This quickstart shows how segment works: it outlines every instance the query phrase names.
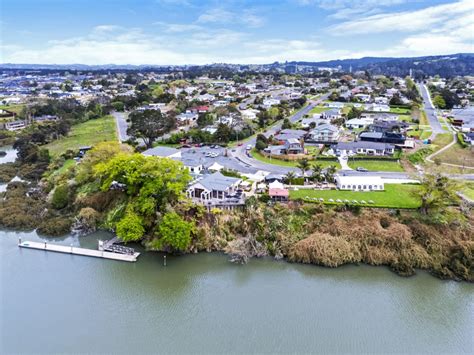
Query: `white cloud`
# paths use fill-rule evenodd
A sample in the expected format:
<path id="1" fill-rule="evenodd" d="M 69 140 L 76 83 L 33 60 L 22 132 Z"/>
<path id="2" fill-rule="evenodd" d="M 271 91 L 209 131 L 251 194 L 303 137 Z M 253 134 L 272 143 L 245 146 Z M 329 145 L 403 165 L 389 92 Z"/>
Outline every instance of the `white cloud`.
<path id="1" fill-rule="evenodd" d="M 359 34 L 369 34 L 387 32 L 410 32 L 428 29 L 435 25 L 443 26 L 444 22 L 452 20 L 453 18 L 457 20 L 466 16 L 470 16 L 474 10 L 474 1 L 468 0 L 464 0 L 458 2 L 430 7 L 415 11 L 411 11 L 379 14 L 356 19 L 354 20 L 343 22 L 332 27 L 331 32 L 336 35 Z"/>
<path id="2" fill-rule="evenodd" d="M 155 22 L 154 25 L 159 25 L 163 27 L 165 33 L 178 33 L 194 31 L 198 31 L 203 29 L 203 27 L 195 24 L 183 24 L 160 22 Z"/>
<path id="3" fill-rule="evenodd" d="M 197 22 L 200 23 L 206 23 L 229 24 L 241 24 L 245 25 L 249 27 L 261 27 L 264 23 L 264 19 L 256 14 L 251 10 L 245 10 L 241 13 L 232 12 L 221 8 L 215 8 L 206 11 L 198 17 Z"/>

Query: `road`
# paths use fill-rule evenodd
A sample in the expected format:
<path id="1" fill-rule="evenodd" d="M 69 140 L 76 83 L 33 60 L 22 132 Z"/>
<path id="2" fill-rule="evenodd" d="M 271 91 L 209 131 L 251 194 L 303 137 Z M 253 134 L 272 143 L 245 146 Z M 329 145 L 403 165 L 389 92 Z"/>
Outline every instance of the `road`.
<path id="1" fill-rule="evenodd" d="M 118 132 L 119 140 L 121 142 L 127 141 L 130 137 L 127 134 L 128 123 L 127 122 L 127 113 L 114 111 L 112 114 L 115 118 Z"/>
<path id="2" fill-rule="evenodd" d="M 250 166 L 257 170 L 261 170 L 268 171 L 275 174 L 287 174 L 289 171 L 298 172 L 298 168 L 280 166 L 271 164 L 268 164 L 255 159 L 247 155 L 246 148 L 247 145 L 255 146 L 256 141 L 256 137 L 252 137 L 244 141 L 242 145 L 237 147 L 230 152 L 230 156 L 238 161 L 247 168 Z M 289 117 L 290 122 L 294 123 L 301 119 L 312 110 L 312 109 L 323 101 L 326 100 L 329 94 L 325 94 L 315 101 L 311 101 L 307 106 L 293 114 L 293 115 Z M 281 129 L 282 122 L 279 122 L 272 126 L 263 133 L 267 137 L 274 135 Z"/>
<path id="3" fill-rule="evenodd" d="M 425 84 L 421 83 L 418 86 L 422 95 L 424 103 L 425 110 L 428 120 L 432 130 L 431 139 L 433 140 L 437 134 L 446 133 L 443 129 L 439 120 L 438 119 L 437 112 L 432 102 L 430 97 L 429 92 Z"/>

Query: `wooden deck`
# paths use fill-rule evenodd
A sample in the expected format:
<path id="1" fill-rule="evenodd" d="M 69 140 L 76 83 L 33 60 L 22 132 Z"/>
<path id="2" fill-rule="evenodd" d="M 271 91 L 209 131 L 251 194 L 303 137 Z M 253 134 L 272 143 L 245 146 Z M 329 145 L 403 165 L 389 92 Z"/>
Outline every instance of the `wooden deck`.
<path id="1" fill-rule="evenodd" d="M 59 245 L 55 244 L 51 244 L 44 242 L 23 241 L 18 243 L 19 247 L 33 249 L 49 251 L 62 253 L 69 254 L 87 256 L 115 260 L 131 262 L 135 262 L 140 254 L 141 253 L 135 252 L 133 255 L 121 254 L 111 252 L 88 249 L 70 246 Z"/>

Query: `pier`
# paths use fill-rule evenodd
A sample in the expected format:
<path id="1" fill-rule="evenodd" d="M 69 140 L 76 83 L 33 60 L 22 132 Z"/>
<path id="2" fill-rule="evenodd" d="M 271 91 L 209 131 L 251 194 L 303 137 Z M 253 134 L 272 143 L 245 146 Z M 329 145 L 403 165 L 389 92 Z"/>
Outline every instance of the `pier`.
<path id="1" fill-rule="evenodd" d="M 63 245 L 54 244 L 50 244 L 46 242 L 21 241 L 20 238 L 18 245 L 19 247 L 40 250 L 56 252 L 60 253 L 78 255 L 94 257 L 114 260 L 132 262 L 136 262 L 138 257 L 141 254 L 137 252 L 129 253 L 123 253 L 111 252 L 103 250 L 95 250 Z M 132 250 L 134 249 L 128 248 Z"/>

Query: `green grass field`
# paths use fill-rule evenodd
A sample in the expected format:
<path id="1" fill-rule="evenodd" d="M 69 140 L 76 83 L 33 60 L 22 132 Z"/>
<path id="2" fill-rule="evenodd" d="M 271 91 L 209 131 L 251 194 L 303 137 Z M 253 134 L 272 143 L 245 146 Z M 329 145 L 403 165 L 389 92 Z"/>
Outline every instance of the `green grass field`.
<path id="1" fill-rule="evenodd" d="M 311 110 L 310 110 L 308 114 L 310 115 L 325 112 L 323 111 L 327 111 L 331 108 L 327 107 L 317 106 L 315 107 Z"/>
<path id="2" fill-rule="evenodd" d="M 460 192 L 468 198 L 474 201 L 474 183 L 466 183 L 465 187 Z"/>
<path id="3" fill-rule="evenodd" d="M 273 158 L 266 157 L 261 154 L 254 149 L 250 152 L 253 158 L 260 161 L 264 163 L 281 166 L 290 167 L 298 167 L 298 161 L 286 161 Z M 321 160 L 315 159 L 317 160 L 310 160 L 310 164 L 320 164 L 324 169 L 332 165 L 338 169 L 342 168 L 337 160 L 331 161 L 325 160 Z"/>
<path id="4" fill-rule="evenodd" d="M 24 104 L 19 104 L 15 105 L 0 105 L 0 109 L 1 109 L 7 110 L 13 112 L 17 114 L 19 114 L 25 106 Z"/>
<path id="5" fill-rule="evenodd" d="M 419 190 L 420 187 L 416 185 L 389 184 L 385 184 L 385 191 L 360 192 L 333 190 L 304 190 L 290 191 L 290 199 L 303 199 L 307 201 L 312 201 L 306 198 L 323 198 L 325 204 L 337 204 L 336 202 L 332 203 L 327 200 L 331 199 L 335 200 L 339 199 L 343 201 L 346 200 L 367 201 L 371 200 L 375 203 L 371 204 L 367 203 L 366 206 L 371 207 L 404 208 L 418 208 L 420 205 L 420 199 L 414 193 Z"/>
<path id="6" fill-rule="evenodd" d="M 409 115 L 411 114 L 411 110 L 406 108 L 394 107 L 390 107 L 390 112 L 392 113 L 396 113 L 405 115 Z"/>
<path id="7" fill-rule="evenodd" d="M 355 161 L 349 159 L 348 163 L 349 167 L 355 169 L 358 167 L 362 167 L 367 169 L 370 171 L 389 171 L 400 172 L 404 171 L 401 165 L 397 161 L 377 160 L 353 160 Z"/>
<path id="8" fill-rule="evenodd" d="M 43 146 L 49 150 L 51 155 L 56 156 L 60 155 L 70 149 L 76 150 L 84 146 L 90 146 L 103 141 L 113 141 L 117 140 L 116 124 L 113 116 L 106 116 L 99 119 L 91 120 L 72 126 L 71 130 L 68 136 Z"/>

